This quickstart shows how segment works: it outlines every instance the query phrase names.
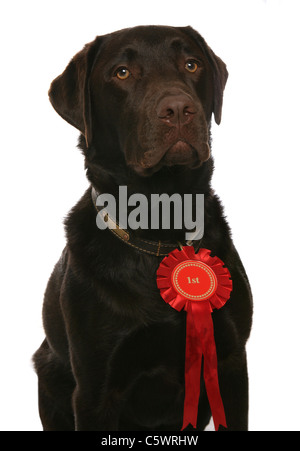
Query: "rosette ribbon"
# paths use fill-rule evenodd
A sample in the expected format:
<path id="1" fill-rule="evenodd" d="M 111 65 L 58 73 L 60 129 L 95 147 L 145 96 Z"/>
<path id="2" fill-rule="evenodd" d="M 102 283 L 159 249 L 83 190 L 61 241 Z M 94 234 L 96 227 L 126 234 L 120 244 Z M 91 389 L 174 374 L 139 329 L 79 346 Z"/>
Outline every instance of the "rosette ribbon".
<path id="1" fill-rule="evenodd" d="M 157 285 L 165 302 L 178 311 L 185 310 L 187 314 L 186 321 L 185 385 L 185 394 L 182 431 L 190 424 L 196 429 L 200 391 L 201 366 L 203 357 L 203 376 L 216 432 L 220 425 L 227 427 L 224 408 L 219 388 L 216 347 L 214 337 L 213 323 L 211 314 L 213 310 L 223 307 L 230 296 L 232 289 L 232 283 L 228 269 L 224 267 L 224 263 L 217 257 L 210 257 L 211 250 L 201 249 L 196 255 L 193 246 L 184 246 L 181 250 L 176 249 L 163 259 L 157 271 Z"/>

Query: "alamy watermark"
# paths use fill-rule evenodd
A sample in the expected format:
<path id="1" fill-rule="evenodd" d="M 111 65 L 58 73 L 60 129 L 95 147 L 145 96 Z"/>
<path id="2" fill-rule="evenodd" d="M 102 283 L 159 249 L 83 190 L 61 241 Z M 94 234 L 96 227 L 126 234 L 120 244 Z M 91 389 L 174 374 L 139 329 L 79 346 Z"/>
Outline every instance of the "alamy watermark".
<path id="1" fill-rule="evenodd" d="M 119 186 L 118 203 L 113 195 L 108 193 L 104 193 L 99 195 L 96 200 L 96 204 L 99 209 L 96 220 L 98 228 L 102 229 L 119 227 L 123 229 L 129 228 L 133 230 L 142 229 L 171 229 L 186 229 L 185 237 L 186 241 L 201 239 L 204 233 L 204 194 L 186 194 L 182 195 L 175 193 L 170 196 L 166 193 L 160 194 L 151 194 L 149 200 L 144 194 L 138 193 L 131 194 L 128 198 L 127 186 Z M 107 220 L 107 215 L 111 219 Z"/>

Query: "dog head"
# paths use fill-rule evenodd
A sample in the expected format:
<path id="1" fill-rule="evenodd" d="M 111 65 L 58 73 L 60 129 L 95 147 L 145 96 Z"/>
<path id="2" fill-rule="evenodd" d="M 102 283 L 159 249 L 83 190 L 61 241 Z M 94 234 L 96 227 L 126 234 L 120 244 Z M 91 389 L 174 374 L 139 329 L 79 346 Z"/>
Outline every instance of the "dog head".
<path id="1" fill-rule="evenodd" d="M 209 137 L 209 130 L 212 112 L 218 125 L 221 120 L 223 93 L 228 74 L 224 63 L 217 57 L 198 33 L 189 27 L 140 26 L 97 37 L 94 41 L 86 45 L 71 61 L 63 73 L 52 82 L 49 92 L 50 101 L 57 112 L 84 135 L 86 143 L 86 157 L 101 164 L 105 161 L 105 167 L 125 166 L 140 176 L 148 176 L 158 171 L 163 167 L 183 165 L 192 169 L 200 166 L 210 158 Z"/>

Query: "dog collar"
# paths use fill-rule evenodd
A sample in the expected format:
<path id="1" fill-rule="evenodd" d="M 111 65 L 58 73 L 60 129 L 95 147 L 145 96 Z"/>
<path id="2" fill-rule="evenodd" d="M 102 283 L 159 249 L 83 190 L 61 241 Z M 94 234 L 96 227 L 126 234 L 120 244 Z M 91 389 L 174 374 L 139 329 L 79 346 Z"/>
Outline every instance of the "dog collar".
<path id="1" fill-rule="evenodd" d="M 179 247 L 181 248 L 186 245 L 193 246 L 196 253 L 200 247 L 201 240 L 190 240 L 183 243 L 176 242 L 176 243 L 169 242 L 157 241 L 146 240 L 136 236 L 133 232 L 121 227 L 116 220 L 112 218 L 104 207 L 99 208 L 96 203 L 97 197 L 101 194 L 92 186 L 91 193 L 92 201 L 96 211 L 102 215 L 103 219 L 108 225 L 109 230 L 118 238 L 122 240 L 123 242 L 141 252 L 159 257 L 166 256 L 175 249 Z"/>

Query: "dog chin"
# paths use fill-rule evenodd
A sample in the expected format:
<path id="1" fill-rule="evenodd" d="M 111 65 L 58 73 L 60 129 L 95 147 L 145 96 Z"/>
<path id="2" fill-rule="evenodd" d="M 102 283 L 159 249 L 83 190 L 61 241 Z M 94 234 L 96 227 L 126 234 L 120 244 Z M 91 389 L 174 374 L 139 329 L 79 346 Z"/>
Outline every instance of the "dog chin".
<path id="1" fill-rule="evenodd" d="M 203 163 L 209 159 L 210 155 L 209 147 L 207 144 L 207 148 L 205 152 L 201 152 L 202 155 L 193 148 L 190 149 L 188 154 L 182 155 L 182 153 L 178 153 L 176 149 L 170 149 L 158 163 L 151 165 L 146 165 L 142 163 L 138 163 L 134 165 L 131 165 L 132 170 L 138 175 L 144 177 L 149 177 L 156 173 L 164 167 L 172 168 L 173 167 L 179 167 L 190 169 L 192 170 L 201 167 Z"/>
<path id="2" fill-rule="evenodd" d="M 197 151 L 188 143 L 182 140 L 180 140 L 170 147 L 162 159 L 162 163 L 167 166 L 182 165 L 190 166 L 192 164 L 197 160 Z"/>

